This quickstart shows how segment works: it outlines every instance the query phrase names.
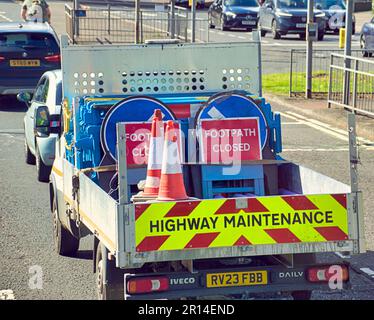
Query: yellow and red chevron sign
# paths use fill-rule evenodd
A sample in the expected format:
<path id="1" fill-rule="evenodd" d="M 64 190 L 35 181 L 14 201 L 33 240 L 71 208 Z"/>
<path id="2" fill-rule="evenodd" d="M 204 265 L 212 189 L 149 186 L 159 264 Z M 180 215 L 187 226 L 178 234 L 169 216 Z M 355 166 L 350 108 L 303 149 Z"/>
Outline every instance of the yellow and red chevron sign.
<path id="1" fill-rule="evenodd" d="M 249 198 L 241 198 L 241 204 L 246 201 L 247 208 L 238 209 L 236 199 L 220 199 L 167 202 L 157 202 L 146 204 L 139 204 L 135 206 L 135 228 L 136 248 L 137 252 L 161 250 L 178 250 L 198 248 L 237 246 L 244 245 L 258 245 L 284 243 L 321 242 L 347 240 L 348 234 L 347 199 L 346 194 L 327 194 L 325 195 L 308 195 L 276 196 Z"/>

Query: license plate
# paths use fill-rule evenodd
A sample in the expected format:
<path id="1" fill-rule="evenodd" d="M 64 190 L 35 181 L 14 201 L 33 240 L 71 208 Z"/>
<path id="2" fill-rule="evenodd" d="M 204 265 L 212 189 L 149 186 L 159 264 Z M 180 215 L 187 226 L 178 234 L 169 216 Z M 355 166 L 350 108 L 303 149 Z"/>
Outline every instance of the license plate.
<path id="1" fill-rule="evenodd" d="M 242 21 L 242 24 L 245 25 L 255 25 L 256 23 L 256 21 Z"/>
<path id="2" fill-rule="evenodd" d="M 297 26 L 295 27 L 300 28 L 306 28 L 306 24 L 304 23 L 299 23 L 295 25 Z"/>
<path id="3" fill-rule="evenodd" d="M 40 66 L 40 60 L 32 60 L 29 59 L 25 60 L 10 60 L 10 66 L 13 67 L 36 67 Z"/>
<path id="4" fill-rule="evenodd" d="M 268 280 L 267 271 L 244 271 L 240 272 L 215 273 L 208 273 L 206 276 L 206 282 L 208 288 L 220 287 L 241 286 L 260 285 L 267 284 Z"/>

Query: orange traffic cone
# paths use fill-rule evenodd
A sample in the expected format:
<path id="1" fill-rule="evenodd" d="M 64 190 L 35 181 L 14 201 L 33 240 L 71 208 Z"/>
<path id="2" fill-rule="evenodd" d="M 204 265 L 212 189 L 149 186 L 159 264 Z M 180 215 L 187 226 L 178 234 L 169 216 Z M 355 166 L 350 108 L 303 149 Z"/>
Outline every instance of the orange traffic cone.
<path id="1" fill-rule="evenodd" d="M 167 201 L 172 200 L 181 200 L 188 199 L 185 188 L 183 178 L 182 170 L 179 153 L 179 149 L 178 145 L 177 138 L 173 121 L 169 120 L 167 123 L 163 153 L 161 177 L 158 196 L 157 200 Z"/>
<path id="2" fill-rule="evenodd" d="M 144 191 L 141 195 L 143 197 L 156 197 L 158 196 L 160 181 L 161 174 L 162 160 L 164 137 L 164 129 L 162 119 L 162 114 L 160 109 L 156 109 L 153 116 L 151 134 L 148 157 L 147 174 Z"/>

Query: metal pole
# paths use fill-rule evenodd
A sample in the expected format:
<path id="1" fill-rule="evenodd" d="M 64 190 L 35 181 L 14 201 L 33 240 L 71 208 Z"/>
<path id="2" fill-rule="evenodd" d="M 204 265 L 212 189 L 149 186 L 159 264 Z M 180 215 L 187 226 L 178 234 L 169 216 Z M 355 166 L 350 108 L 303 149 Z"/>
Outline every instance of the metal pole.
<path id="1" fill-rule="evenodd" d="M 74 30 L 74 35 L 79 36 L 79 20 L 76 15 L 76 9 L 77 11 L 80 7 L 80 0 L 74 0 L 73 7 L 73 12 Z"/>
<path id="2" fill-rule="evenodd" d="M 359 160 L 357 144 L 356 129 L 356 117 L 355 113 L 347 113 L 348 119 L 348 123 L 349 145 L 349 150 L 350 170 L 351 188 L 351 192 L 356 192 L 359 190 L 358 187 L 358 174 L 357 167 Z"/>
<path id="3" fill-rule="evenodd" d="M 351 51 L 352 29 L 352 17 L 353 13 L 354 3 L 355 0 L 347 0 L 346 3 L 346 8 L 345 29 L 346 29 L 345 48 L 344 52 L 345 58 L 345 68 L 350 68 L 350 59 L 347 57 L 351 56 Z M 345 105 L 349 105 L 350 85 L 350 72 L 346 70 L 345 70 L 344 85 L 344 89 L 343 102 Z"/>
<path id="4" fill-rule="evenodd" d="M 171 0 L 171 28 L 170 26 L 171 39 L 174 39 L 175 37 L 175 0 Z"/>
<path id="5" fill-rule="evenodd" d="M 108 35 L 110 35 L 111 23 L 111 6 L 109 3 L 107 7 L 108 9 Z"/>
<path id="6" fill-rule="evenodd" d="M 192 0 L 191 12 L 192 16 L 191 29 L 191 42 L 195 42 L 196 28 L 196 0 Z"/>
<path id="7" fill-rule="evenodd" d="M 307 99 L 311 98 L 312 88 L 312 83 L 313 55 L 313 43 L 311 38 L 307 35 L 306 36 L 307 45 L 306 64 L 306 90 L 305 94 Z M 308 25 L 313 24 L 314 20 L 314 0 L 309 0 L 308 2 L 308 6 L 307 21 Z M 310 29 L 307 26 L 306 31 Z"/>
<path id="8" fill-rule="evenodd" d="M 139 31 L 140 29 L 139 25 L 140 19 L 140 0 L 135 0 L 135 42 L 136 44 L 140 43 Z"/>

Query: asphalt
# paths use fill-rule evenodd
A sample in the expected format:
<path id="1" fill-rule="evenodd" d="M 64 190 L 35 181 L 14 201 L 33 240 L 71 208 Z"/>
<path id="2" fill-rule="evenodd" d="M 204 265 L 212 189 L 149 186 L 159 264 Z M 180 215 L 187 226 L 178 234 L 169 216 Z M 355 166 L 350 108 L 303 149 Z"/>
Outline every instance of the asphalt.
<path id="1" fill-rule="evenodd" d="M 0 104 L 0 233 L 0 290 L 12 290 L 16 299 L 95 299 L 95 286 L 91 259 L 92 237 L 82 240 L 77 258 L 58 257 L 53 251 L 52 240 L 52 221 L 48 201 L 48 184 L 37 182 L 35 167 L 25 164 L 23 154 L 23 129 L 22 121 L 26 108 L 14 99 L 1 99 Z M 342 137 L 338 138 L 336 129 L 344 128 L 344 113 L 337 117 L 335 123 L 322 118 L 318 118 L 312 109 L 309 114 L 302 113 L 292 101 L 277 100 L 269 96 L 274 111 L 282 112 L 283 157 L 308 167 L 345 183 L 349 183 L 348 144 Z M 374 219 L 370 209 L 374 207 L 374 201 L 371 197 L 374 192 L 374 151 L 370 142 L 360 147 L 359 184 L 364 196 L 365 226 L 365 233 L 368 252 L 362 255 L 343 258 L 354 267 L 351 275 L 352 289 L 344 292 L 333 292 L 329 293 L 313 292 L 313 299 L 329 300 L 340 299 L 350 300 L 359 299 L 374 299 L 374 279 L 361 269 L 368 268 L 374 271 Z M 7 16 L 16 18 L 17 14 L 11 1 L 0 1 L 0 12 L 7 11 Z M 334 254 L 320 254 L 317 259 L 322 262 L 343 260 Z M 41 289 L 35 288 L 35 270 L 42 271 Z M 315 125 L 311 119 L 323 120 L 329 126 Z M 56 20 L 59 14 L 55 11 Z"/>

